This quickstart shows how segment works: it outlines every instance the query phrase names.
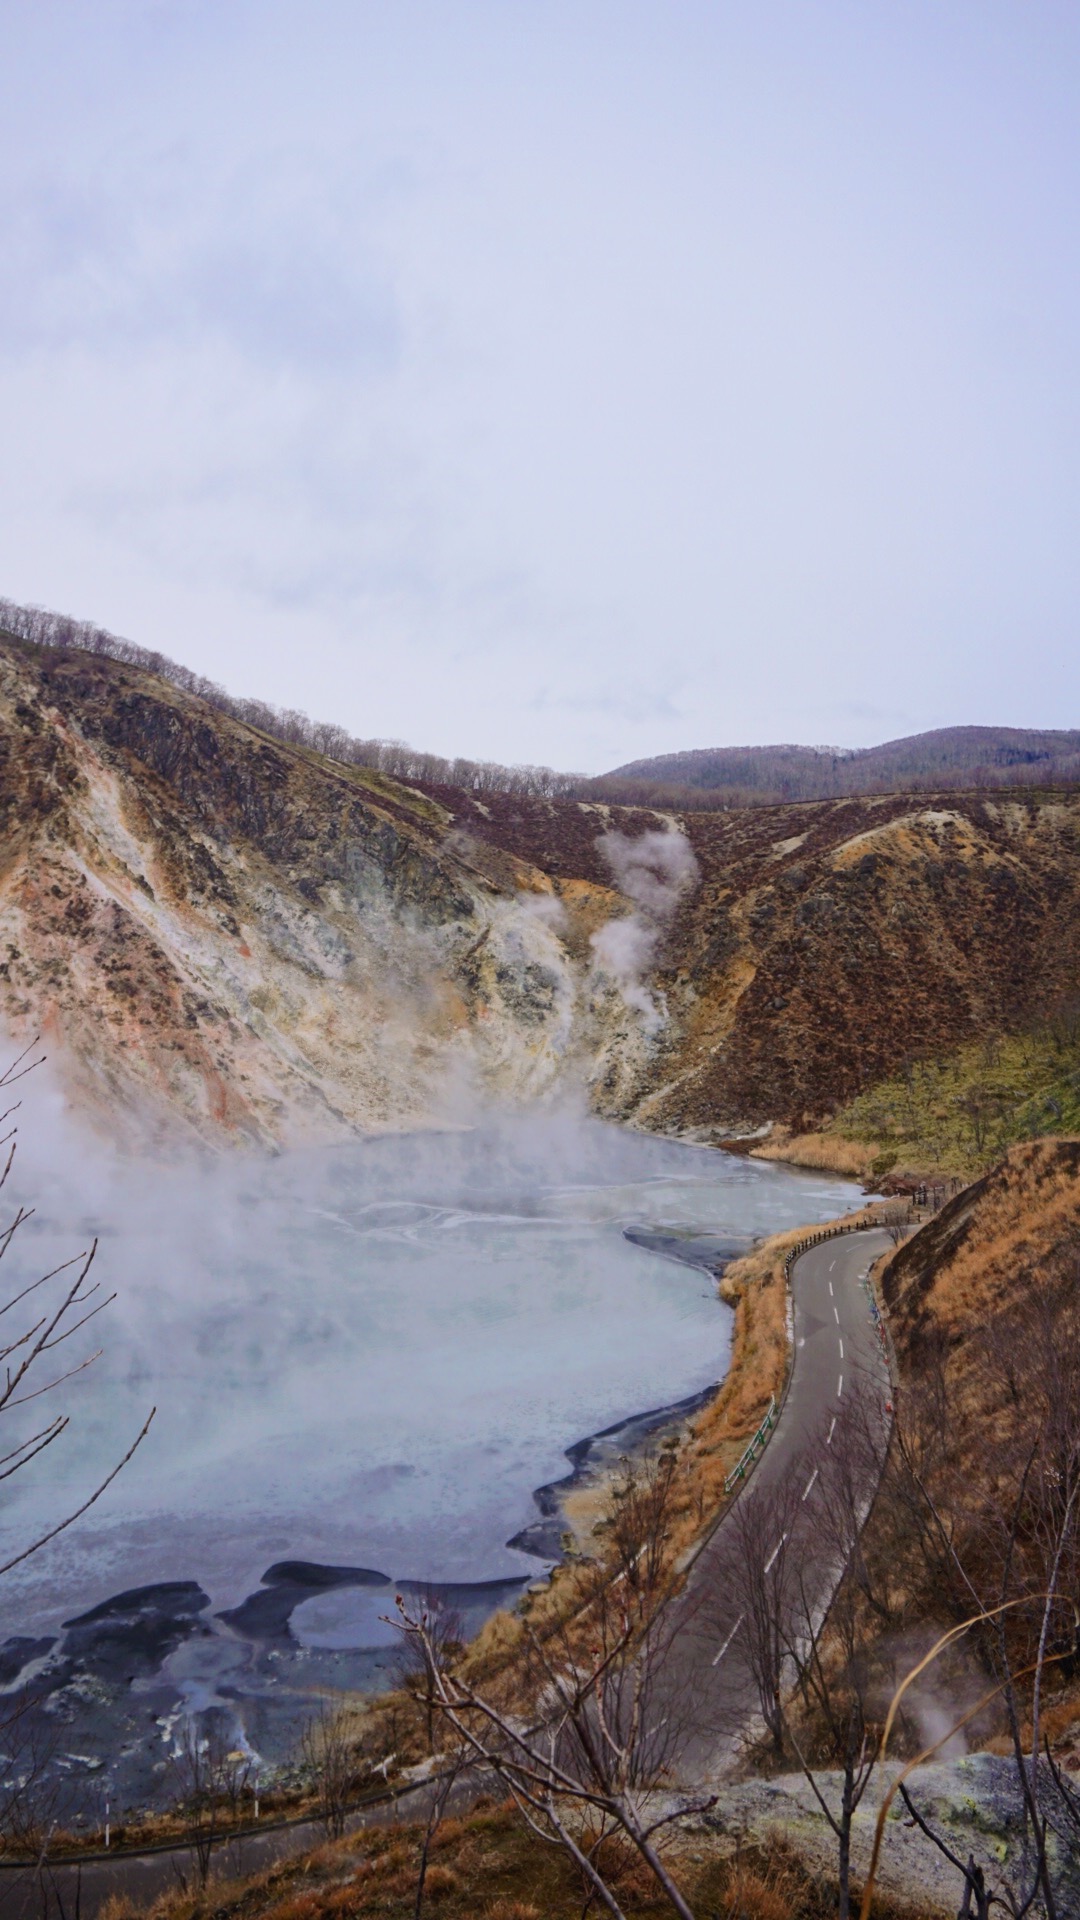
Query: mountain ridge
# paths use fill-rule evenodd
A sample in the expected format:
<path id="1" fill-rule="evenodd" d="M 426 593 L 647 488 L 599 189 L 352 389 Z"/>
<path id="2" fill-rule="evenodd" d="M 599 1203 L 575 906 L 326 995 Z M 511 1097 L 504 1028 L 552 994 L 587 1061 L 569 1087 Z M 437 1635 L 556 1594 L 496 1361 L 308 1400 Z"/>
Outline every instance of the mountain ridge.
<path id="1" fill-rule="evenodd" d="M 790 744 L 695 749 L 626 762 L 600 778 L 600 784 L 650 786 L 713 794 L 758 791 L 780 798 L 828 798 L 850 793 L 917 790 L 920 786 L 993 785 L 1036 779 L 1041 785 L 1080 779 L 1080 729 L 1045 729 L 960 725 L 919 732 L 858 750 Z"/>
<path id="2" fill-rule="evenodd" d="M 687 810 L 733 805 L 777 804 L 786 800 L 838 797 L 857 792 L 931 791 L 967 786 L 1080 784 L 1080 730 L 960 726 L 933 730 L 862 749 L 787 744 L 701 749 L 636 760 L 596 777 L 559 772 L 545 765 L 509 765 L 419 751 L 399 739 L 357 738 L 339 723 L 318 722 L 294 708 L 280 709 L 261 699 L 233 696 L 221 685 L 156 651 L 122 638 L 91 622 L 0 597 L 0 634 L 11 642 L 64 652 L 79 652 L 140 668 L 284 744 L 309 748 L 341 764 L 363 766 L 411 785 L 449 788 L 479 794 L 491 792 Z"/>
<path id="3" fill-rule="evenodd" d="M 147 1137 L 171 1127 L 208 1143 L 274 1144 L 402 1127 L 458 1124 L 492 1101 L 571 1097 L 627 1124 L 704 1140 L 819 1122 L 907 1060 L 935 1057 L 987 1032 L 1017 1028 L 1072 987 L 1080 971 L 1080 793 L 1069 791 L 869 796 L 695 812 L 407 783 L 272 737 L 142 667 L 89 652 L 0 642 L 0 1014 L 15 1039 L 44 1029 L 75 1103 Z M 655 914 L 612 854 L 678 846 L 685 878 Z"/>

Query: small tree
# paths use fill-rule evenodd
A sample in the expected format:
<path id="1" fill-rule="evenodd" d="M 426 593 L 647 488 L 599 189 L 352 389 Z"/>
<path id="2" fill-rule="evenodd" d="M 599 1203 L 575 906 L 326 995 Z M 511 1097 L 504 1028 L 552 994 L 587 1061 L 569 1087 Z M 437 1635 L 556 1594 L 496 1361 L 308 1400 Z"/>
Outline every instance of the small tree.
<path id="1" fill-rule="evenodd" d="M 879 1728 L 871 1713 L 870 1652 L 855 1584 L 844 1574 L 828 1614 L 828 1629 L 822 1620 L 820 1604 L 800 1572 L 789 1650 L 805 1715 L 804 1726 L 788 1728 L 792 1747 L 837 1843 L 837 1868 L 839 1888 L 839 1920 L 847 1920 L 851 1910 L 851 1836 L 854 1817 L 868 1786 L 877 1760 Z M 823 1792 L 817 1776 L 821 1768 L 840 1772 L 840 1802 L 835 1809 Z"/>
<path id="2" fill-rule="evenodd" d="M 755 1700 L 777 1762 L 785 1753 L 786 1714 L 785 1699 L 791 1677 L 788 1651 L 798 1596 L 796 1556 L 802 1545 L 804 1512 L 799 1487 L 791 1474 L 775 1483 L 750 1487 L 737 1501 L 724 1523 L 719 1583 L 725 1609 L 716 1622 L 728 1641 L 735 1638 L 749 1673 Z M 731 1614 L 738 1615 L 733 1629 L 726 1626 Z"/>
<path id="3" fill-rule="evenodd" d="M 352 1728 L 352 1716 L 341 1707 L 333 1708 L 324 1703 L 319 1712 L 305 1727 L 301 1741 L 302 1759 L 316 1792 L 317 1816 L 329 1839 L 339 1839 L 344 1832 L 348 1811 L 356 1789 L 361 1769 Z"/>
<path id="4" fill-rule="evenodd" d="M 798 1521 L 793 1521 L 790 1545 L 792 1575 L 784 1595 L 785 1606 L 778 1625 L 802 1718 L 789 1714 L 787 1736 L 836 1841 L 840 1920 L 848 1920 L 851 1907 L 851 1840 L 853 1821 L 879 1758 L 880 1718 L 874 1711 L 880 1690 L 874 1672 L 874 1642 L 886 1607 L 879 1597 L 862 1552 L 861 1531 L 878 1485 L 886 1449 L 887 1433 L 879 1398 L 871 1387 L 851 1389 L 839 1415 L 809 1451 L 820 1464 L 812 1482 L 798 1497 Z M 822 1768 L 840 1773 L 839 1806 L 831 1805 L 817 1778 Z M 790 1512 L 795 1513 L 793 1488 L 787 1494 Z"/>
<path id="5" fill-rule="evenodd" d="M 437 1712 L 431 1667 L 417 1642 L 406 1636 L 401 1641 L 394 1672 L 395 1683 L 421 1704 L 424 1716 L 426 1740 L 429 1754 L 434 1752 Z M 461 1616 L 433 1586 L 419 1590 L 416 1606 L 437 1656 L 438 1668 L 446 1668 L 461 1651 L 464 1634 Z"/>
<path id="6" fill-rule="evenodd" d="M 712 1796 L 657 1809 L 656 1789 L 667 1785 L 693 1726 L 688 1693 L 673 1682 L 664 1580 L 670 1531 L 673 1472 L 671 1458 L 664 1455 L 647 1468 L 627 1469 L 608 1516 L 606 1558 L 579 1570 L 574 1605 L 540 1630 L 524 1629 L 522 1660 L 509 1685 L 482 1692 L 459 1672 L 447 1668 L 422 1614 L 398 1600 L 401 1630 L 428 1668 L 434 1703 L 457 1748 L 503 1783 L 531 1831 L 568 1854 L 581 1873 L 591 1895 L 619 1920 L 623 1911 L 603 1869 L 603 1842 L 615 1831 L 630 1843 L 681 1920 L 694 1920 L 691 1910 L 663 1856 L 661 1836 L 676 1818 L 712 1805 Z"/>
<path id="7" fill-rule="evenodd" d="M 170 1757 L 175 1800 L 182 1818 L 184 1838 L 193 1863 L 195 1884 L 204 1889 L 209 1878 L 214 1847 L 226 1829 L 224 1814 L 227 1802 L 226 1779 L 227 1773 L 226 1740 L 214 1720 L 203 1731 L 195 1718 L 185 1720 Z M 187 1888 L 187 1875 L 177 1866 L 176 1873 L 182 1887 Z"/>

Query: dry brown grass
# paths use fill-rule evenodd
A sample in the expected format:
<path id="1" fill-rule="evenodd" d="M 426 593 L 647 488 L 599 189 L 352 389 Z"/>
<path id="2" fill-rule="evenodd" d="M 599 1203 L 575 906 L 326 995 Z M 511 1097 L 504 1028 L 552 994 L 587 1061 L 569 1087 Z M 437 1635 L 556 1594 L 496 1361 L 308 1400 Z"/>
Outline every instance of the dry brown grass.
<path id="1" fill-rule="evenodd" d="M 971 1615 L 974 1594 L 998 1600 L 1007 1576 L 1013 1593 L 1039 1594 L 1045 1584 L 1029 1510 L 1011 1546 L 1010 1531 L 1025 1485 L 1034 1499 L 1035 1479 L 1028 1476 L 1044 1411 L 1039 1389 L 1054 1341 L 1070 1352 L 1080 1324 L 1074 1285 L 1080 1243 L 1080 1151 L 1075 1143 L 1055 1138 L 1014 1148 L 997 1168 L 963 1193 L 886 1261 L 883 1282 L 900 1372 L 898 1437 L 862 1541 L 862 1555 L 882 1622 L 878 1652 L 884 1679 L 891 1664 L 899 1672 L 929 1645 L 937 1630 Z M 974 1704 L 992 1685 L 986 1650 L 972 1634 L 935 1663 L 932 1692 L 945 1701 Z M 1069 1667 L 1050 1665 L 1044 1681 L 1042 1731 L 1062 1754 L 1080 1751 L 1080 1689 Z M 1000 1699 L 967 1728 L 971 1743 L 999 1753 L 1012 1751 Z M 1021 1612 L 1006 1627 L 1014 1667 L 1023 1673 L 1031 1660 L 1029 1628 Z M 913 1752 L 921 1736 L 917 1701 L 909 1729 L 900 1728 L 900 1745 Z M 939 1517 L 929 1525 L 925 1494 L 930 1493 Z M 1026 1707 L 1021 1685 L 1017 1713 L 1022 1723 Z"/>
<path id="2" fill-rule="evenodd" d="M 1018 1291 L 1060 1246 L 1080 1234 L 1080 1187 L 1073 1141 L 1045 1140 L 1014 1148 L 987 1178 L 973 1203 L 967 1228 L 955 1249 L 936 1262 L 930 1276 L 920 1269 L 915 1259 L 896 1256 L 892 1265 L 901 1282 L 889 1288 L 890 1307 L 901 1324 L 913 1314 L 928 1315 L 951 1335 L 961 1334 L 1006 1307 L 1017 1304 Z"/>
<path id="3" fill-rule="evenodd" d="M 212 1882 L 202 1894 L 169 1893 L 148 1909 L 151 1920 L 369 1920 L 412 1920 L 422 1828 L 411 1827 L 363 1832 L 272 1869 L 243 1883 Z M 581 1920 L 584 1892 L 580 1875 L 563 1854 L 533 1837 L 508 1806 L 488 1807 L 450 1823 L 438 1836 L 438 1858 L 428 1868 L 425 1909 L 440 1920 Z M 830 1920 L 835 1911 L 835 1890 L 815 1879 L 784 1845 L 740 1846 L 718 1834 L 696 1832 L 674 1837 L 679 1877 L 696 1912 L 715 1920 Z M 641 1920 L 667 1920 L 671 1910 L 635 1854 L 611 1836 L 602 1845 L 604 1867 L 624 1912 Z M 102 1920 L 134 1920 L 148 1911 L 125 1901 L 113 1901 Z"/>
<path id="4" fill-rule="evenodd" d="M 751 1157 L 769 1161 L 779 1161 L 853 1178 L 864 1179 L 870 1177 L 878 1149 L 876 1144 L 815 1132 L 793 1135 L 787 1127 L 777 1127 L 766 1141 L 751 1150 Z"/>

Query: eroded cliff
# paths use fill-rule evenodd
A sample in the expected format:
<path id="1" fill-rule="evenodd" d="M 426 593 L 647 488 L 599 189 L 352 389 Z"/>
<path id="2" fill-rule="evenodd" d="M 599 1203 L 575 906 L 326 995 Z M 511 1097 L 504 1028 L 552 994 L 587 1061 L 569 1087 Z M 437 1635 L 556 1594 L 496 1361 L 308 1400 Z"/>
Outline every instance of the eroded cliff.
<path id="1" fill-rule="evenodd" d="M 81 1102 L 147 1123 L 182 1123 L 206 1139 L 234 1136 L 269 1141 L 454 1119 L 482 1093 L 537 1096 L 569 1069 L 581 1023 L 582 966 L 574 960 L 572 931 L 547 876 L 510 852 L 461 844 L 444 809 L 424 796 L 265 739 L 141 673 L 96 660 L 7 647 L 0 658 L 0 804 L 3 828 L 0 910 L 2 1012 L 16 1036 L 42 1029 Z"/>
<path id="2" fill-rule="evenodd" d="M 482 1097 L 533 1098 L 573 1084 L 602 1112 L 642 1125 L 717 1137 L 776 1121 L 811 1124 L 899 1063 L 1020 1022 L 1080 978 L 1080 796 L 1073 793 L 864 798 L 688 816 L 432 788 L 421 791 L 271 739 L 147 673 L 106 659 L 0 641 L 0 1012 L 16 1038 L 43 1029 L 79 1100 L 145 1125 L 181 1125 L 209 1140 L 236 1137 L 267 1142 L 460 1119 Z M 681 836 L 694 852 L 657 910 L 612 861 L 610 834 L 635 843 L 644 834 Z M 625 939 L 594 938 L 623 919 Z"/>

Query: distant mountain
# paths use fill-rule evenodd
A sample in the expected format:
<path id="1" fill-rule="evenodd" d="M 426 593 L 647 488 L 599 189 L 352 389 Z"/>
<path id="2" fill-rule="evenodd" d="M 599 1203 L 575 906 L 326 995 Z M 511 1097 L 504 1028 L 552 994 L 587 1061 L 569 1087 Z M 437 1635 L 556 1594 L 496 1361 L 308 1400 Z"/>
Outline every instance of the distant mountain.
<path id="1" fill-rule="evenodd" d="M 1080 730 L 1030 729 L 968 726 L 939 729 L 860 750 L 786 745 L 701 749 L 634 761 L 619 767 L 591 784 L 595 793 L 607 788 L 612 798 L 645 801 L 650 793 L 689 806 L 839 797 L 875 792 L 915 791 L 959 787 L 1072 784 L 1080 779 Z"/>

